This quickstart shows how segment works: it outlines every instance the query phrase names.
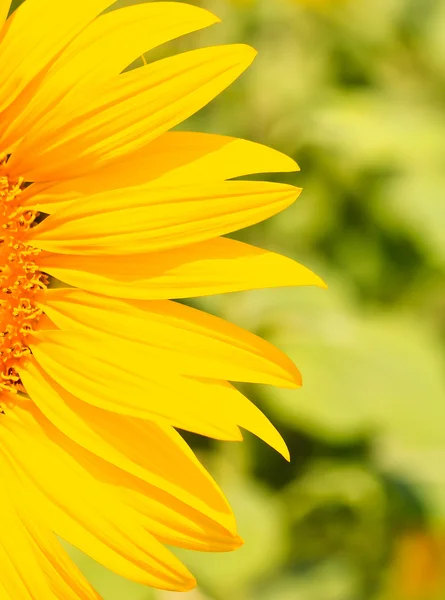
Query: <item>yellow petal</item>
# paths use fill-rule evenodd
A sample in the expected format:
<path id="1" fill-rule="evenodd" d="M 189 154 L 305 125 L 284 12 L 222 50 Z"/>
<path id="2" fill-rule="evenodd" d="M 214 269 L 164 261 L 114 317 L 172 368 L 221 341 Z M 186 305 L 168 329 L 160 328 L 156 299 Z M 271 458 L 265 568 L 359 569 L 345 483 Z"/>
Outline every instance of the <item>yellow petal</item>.
<path id="1" fill-rule="evenodd" d="M 71 102 L 75 93 L 80 104 L 100 93 L 100 86 L 111 77 L 119 74 L 135 59 L 145 52 L 169 40 L 215 23 L 218 19 L 206 11 L 189 5 L 169 2 L 157 2 L 153 3 L 136 5 L 112 11 L 98 18 L 81 32 L 54 63 L 40 86 L 15 118 L 6 120 L 0 127 L 0 135 L 6 147 L 23 137 L 35 123 L 56 107 L 60 111 L 64 105 Z"/>
<path id="2" fill-rule="evenodd" d="M 12 0 L 0 0 L 0 28 L 4 23 L 8 15 L 10 7 L 11 1 Z"/>
<path id="3" fill-rule="evenodd" d="M 263 414 L 246 398 L 227 382 L 181 376 L 172 371 L 169 364 L 154 358 L 149 361 L 137 353 L 138 347 L 124 340 L 118 340 L 114 343 L 99 337 L 59 331 L 40 331 L 35 341 L 30 343 L 34 356 L 43 369 L 61 386 L 80 399 L 100 408 L 135 417 L 148 419 L 218 439 L 240 440 L 238 425 L 257 435 L 282 454 L 288 457 L 288 452 L 284 442 L 278 432 Z"/>
<path id="4" fill-rule="evenodd" d="M 0 496 L 0 511 L 2 518 L 2 525 L 0 531 L 0 559 L 2 567 L 0 590 L 0 598 L 8 600 L 33 600 L 37 598 L 49 600 L 101 600 L 65 553 L 49 528 L 42 523 L 33 505 L 32 498 L 14 494 L 14 483 L 17 475 L 9 466 L 2 454 L 2 464 L 0 469 L 2 481 L 2 492 Z"/>
<path id="5" fill-rule="evenodd" d="M 123 341 L 110 348 L 106 341 L 77 334 L 55 331 L 41 331 L 35 341 L 30 341 L 30 346 L 37 361 L 48 374 L 65 389 L 82 400 L 100 408 L 135 417 L 154 420 L 162 424 L 171 425 L 220 439 L 241 439 L 237 426 L 223 415 L 218 401 L 233 393 L 217 381 L 206 386 L 170 372 L 169 365 L 154 361 L 148 365 L 137 355 L 128 355 L 128 346 Z M 213 394 L 212 404 L 215 414 L 209 411 L 209 397 Z M 233 395 L 238 395 L 234 389 Z"/>
<path id="6" fill-rule="evenodd" d="M 59 3 L 52 0 L 25 0 L 13 14 L 7 23 L 7 29 L 1 43 L 2 49 L 0 56 L 0 71 L 2 75 L 0 85 L 0 111 L 4 109 L 17 99 L 27 86 L 32 84 L 34 79 L 42 74 L 59 53 L 84 27 L 90 21 L 111 4 L 110 0 L 65 0 Z M 12 119 L 12 114 L 8 114 L 8 119 Z"/>
<path id="7" fill-rule="evenodd" d="M 104 565 L 125 577 L 154 587 L 182 591 L 189 589 L 195 585 L 195 581 L 186 569 L 165 547 L 146 531 L 140 521 L 139 513 L 109 492 L 108 486 L 102 484 L 89 469 L 87 461 L 81 462 L 72 454 L 56 443 L 57 437 L 49 425 L 43 429 L 39 417 L 29 402 L 29 407 L 15 406 L 0 423 L 0 451 L 17 476 L 17 493 L 29 498 L 35 510 L 48 524 L 56 534 L 79 548 Z M 55 440 L 51 439 L 51 434 L 55 435 Z"/>
<path id="8" fill-rule="evenodd" d="M 129 64 L 146 52 L 166 42 L 191 32 L 204 28 L 220 21 L 218 17 L 203 9 L 192 5 L 169 1 L 129 6 L 109 12 L 95 20 L 75 38 L 54 65 L 53 72 L 69 70 L 72 77 L 86 78 L 92 82 L 103 81 L 122 72 Z M 91 65 L 90 69 L 85 74 L 85 65 Z"/>
<path id="9" fill-rule="evenodd" d="M 155 186 L 215 182 L 251 174 L 262 173 L 286 172 L 298 170 L 298 165 L 290 158 L 275 150 L 253 142 L 224 136 L 200 133 L 184 132 L 167 132 L 139 150 L 104 168 L 83 177 L 54 184 L 48 183 L 36 184 L 27 188 L 20 198 L 29 206 L 35 206 L 44 212 L 52 213 L 74 200 L 85 196 L 116 189 L 145 184 L 151 181 Z"/>
<path id="10" fill-rule="evenodd" d="M 71 457 L 102 486 L 105 496 L 121 502 L 127 507 L 133 510 L 140 525 L 162 543 L 194 550 L 209 551 L 230 551 L 239 547 L 243 541 L 235 534 L 231 534 L 217 522 L 210 519 L 173 496 L 121 470 L 84 450 L 55 429 L 46 420 L 41 420 L 44 430 L 58 446 Z"/>
<path id="11" fill-rule="evenodd" d="M 255 52 L 251 47 L 240 45 L 228 45 L 195 50 L 162 60 L 116 77 L 94 100 L 84 105 L 75 102 L 61 108 L 59 112 L 53 111 L 47 120 L 38 124 L 28 132 L 26 139 L 19 145 L 8 163 L 8 169 L 11 177 L 22 175 L 28 181 L 39 181 L 51 179 L 65 179 L 83 174 L 140 148 L 202 108 L 236 79 L 254 59 Z"/>
<path id="12" fill-rule="evenodd" d="M 124 261 L 120 255 L 100 256 L 69 256 L 46 253 L 39 256 L 39 263 L 42 269 L 65 283 L 97 293 L 124 298 L 147 299 L 186 298 L 261 288 L 306 285 L 325 286 L 322 280 L 305 267 L 286 257 L 226 238 L 212 240 L 169 251 L 136 255 Z"/>
<path id="13" fill-rule="evenodd" d="M 172 369 L 183 374 L 235 381 L 246 381 L 271 384 L 286 387 L 296 387 L 301 384 L 301 377 L 296 367 L 285 354 L 260 338 L 221 319 L 181 304 L 169 301 L 132 301 L 106 297 L 71 288 L 65 289 L 48 290 L 40 305 L 56 326 L 65 331 L 94 331 L 129 340 L 138 344 L 140 353 L 149 356 L 161 358 L 170 364 Z"/>
<path id="14" fill-rule="evenodd" d="M 292 186 L 275 183 L 240 181 L 233 181 L 213 184 L 147 189 L 143 186 L 99 194 L 72 203 L 64 209 L 52 215 L 29 232 L 32 244 L 44 250 L 65 254 L 103 255 L 118 254 L 127 255 L 166 250 L 195 243 L 234 231 L 262 221 L 283 210 L 296 200 L 301 190 Z"/>
<path id="15" fill-rule="evenodd" d="M 50 421 L 67 436 L 86 449 L 123 470 L 160 489 L 204 514 L 235 534 L 235 523 L 233 515 L 227 502 L 217 485 L 202 466 L 181 436 L 172 428 L 102 410 L 79 400 L 67 392 L 47 375 L 34 359 L 30 359 L 26 367 L 20 370 L 21 379 L 33 401 Z"/>

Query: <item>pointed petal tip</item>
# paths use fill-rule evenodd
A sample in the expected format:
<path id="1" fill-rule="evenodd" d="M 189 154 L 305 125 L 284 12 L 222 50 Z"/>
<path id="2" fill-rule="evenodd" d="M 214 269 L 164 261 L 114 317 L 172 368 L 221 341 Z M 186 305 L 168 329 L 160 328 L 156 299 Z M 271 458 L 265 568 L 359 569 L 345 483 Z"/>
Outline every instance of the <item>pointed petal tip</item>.
<path id="1" fill-rule="evenodd" d="M 216 15 L 210 12 L 211 11 L 205 11 L 208 13 L 212 16 L 213 19 L 212 24 L 218 24 L 222 22 L 222 19 Z"/>
<path id="2" fill-rule="evenodd" d="M 284 381 L 284 386 L 289 389 L 298 389 L 302 387 L 303 383 L 301 372 L 292 361 L 286 372 L 289 377 Z"/>
<path id="3" fill-rule="evenodd" d="M 260 438 L 268 445 L 279 454 L 289 463 L 291 458 L 290 453 L 286 443 L 279 432 L 279 431 L 274 428 L 275 430 L 273 437 L 269 436 L 266 440 L 264 436 Z"/>
<path id="4" fill-rule="evenodd" d="M 286 461 L 290 462 L 290 453 L 286 443 L 279 431 L 270 423 L 271 429 L 268 436 L 262 438 L 266 443 L 283 457 Z"/>
<path id="5" fill-rule="evenodd" d="M 196 578 L 194 577 L 190 574 L 189 577 L 185 578 L 183 582 L 176 588 L 171 590 L 171 591 L 178 592 L 185 592 L 190 591 L 196 588 L 197 584 Z"/>
<path id="6" fill-rule="evenodd" d="M 287 276 L 285 280 L 277 285 L 269 286 L 272 287 L 295 287 L 295 286 L 327 288 L 327 286 L 323 279 L 313 272 L 310 268 L 303 265 L 292 258 L 288 258 L 279 254 L 276 257 L 283 262 L 283 266 L 278 265 L 279 268 L 278 273 L 283 273 Z"/>
<path id="7" fill-rule="evenodd" d="M 291 459 L 290 452 L 285 441 L 282 438 L 281 441 L 282 443 L 276 445 L 274 449 L 289 463 Z"/>
<path id="8" fill-rule="evenodd" d="M 269 385 L 286 389 L 299 389 L 302 385 L 302 376 L 300 371 L 293 361 L 285 352 L 279 351 L 280 360 L 279 364 L 281 368 L 280 372 L 274 380 L 266 383 Z"/>
<path id="9" fill-rule="evenodd" d="M 210 545 L 207 551 L 214 552 L 222 553 L 232 552 L 238 550 L 244 543 L 244 541 L 238 534 L 234 533 L 232 535 L 228 536 L 214 545 Z"/>
<path id="10" fill-rule="evenodd" d="M 204 27 L 219 23 L 222 21 L 219 17 L 212 12 L 208 10 L 201 7 L 186 3 L 182 4 L 176 3 L 171 3 L 175 7 L 174 9 L 177 15 L 179 15 L 184 19 L 192 16 L 194 21 L 196 21 Z M 168 5 L 169 3 L 165 3 Z"/>
<path id="11" fill-rule="evenodd" d="M 285 163 L 283 159 L 282 173 L 283 172 L 299 172 L 302 170 L 301 169 L 298 163 L 291 157 L 285 154 L 281 154 L 285 160 Z M 301 187 L 300 194 L 302 190 L 302 188 Z"/>
<path id="12" fill-rule="evenodd" d="M 295 202 L 300 196 L 303 190 L 303 189 L 292 185 L 282 184 L 282 194 L 289 199 L 291 203 Z"/>
<path id="13" fill-rule="evenodd" d="M 253 62 L 257 55 L 258 51 L 252 47 L 246 44 L 233 44 L 232 47 L 238 54 L 241 62 L 247 66 Z"/>
<path id="14" fill-rule="evenodd" d="M 223 22 L 221 21 L 223 20 L 210 11 L 200 7 L 193 6 L 193 8 L 197 13 L 199 12 L 202 20 L 205 25 L 209 26 Z M 185 5 L 189 7 L 191 6 L 189 5 Z"/>
<path id="15" fill-rule="evenodd" d="M 294 367 L 293 372 L 292 370 L 293 377 L 294 389 L 298 389 L 298 388 L 302 387 L 303 383 L 302 375 L 300 371 L 296 366 L 297 365 L 293 365 Z"/>
<path id="16" fill-rule="evenodd" d="M 263 413 L 261 413 L 261 425 L 252 426 L 252 425 L 247 426 L 243 425 L 243 428 L 252 433 L 264 442 L 271 448 L 277 452 L 289 462 L 290 460 L 290 454 L 286 443 L 279 432 Z M 261 410 L 256 413 L 259 414 Z"/>
<path id="17" fill-rule="evenodd" d="M 197 587 L 197 580 L 183 563 L 182 561 L 178 559 L 172 554 L 175 565 L 172 569 L 171 574 L 174 575 L 174 579 L 170 579 L 168 583 L 166 581 L 164 586 L 159 586 L 160 589 L 164 589 L 168 591 L 181 592 L 189 591 Z"/>
<path id="18" fill-rule="evenodd" d="M 314 284 L 318 287 L 325 290 L 329 289 L 328 284 L 321 278 L 317 276 L 316 275 L 318 283 Z"/>
<path id="19" fill-rule="evenodd" d="M 323 289 L 328 289 L 328 286 L 324 280 L 319 276 L 315 273 L 309 269 L 308 269 L 310 276 L 306 284 L 305 285 L 312 287 L 317 287 Z"/>

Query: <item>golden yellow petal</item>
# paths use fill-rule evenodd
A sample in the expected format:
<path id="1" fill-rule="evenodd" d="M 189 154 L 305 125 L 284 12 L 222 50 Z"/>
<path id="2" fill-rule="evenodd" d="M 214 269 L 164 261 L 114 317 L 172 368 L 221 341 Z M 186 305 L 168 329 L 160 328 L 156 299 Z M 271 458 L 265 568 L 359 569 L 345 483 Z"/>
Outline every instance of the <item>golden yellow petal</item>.
<path id="1" fill-rule="evenodd" d="M 106 497 L 122 502 L 126 508 L 133 510 L 139 524 L 162 543 L 194 550 L 209 551 L 230 551 L 239 547 L 243 541 L 234 533 L 232 534 L 217 522 L 197 511 L 173 496 L 156 487 L 152 486 L 105 461 L 87 452 L 55 429 L 47 422 L 42 420 L 42 426 L 59 447 L 71 457 L 90 475 L 99 483 Z"/>
<path id="2" fill-rule="evenodd" d="M 54 536 L 49 526 L 45 525 L 35 509 L 32 495 L 17 494 L 17 482 L 19 475 L 12 469 L 2 449 L 0 470 L 2 483 L 2 491 L 0 495 L 0 512 L 2 519 L 2 525 L 0 529 L 0 559 L 1 563 L 0 598 L 8 600 L 61 600 L 100 600 L 99 596 L 91 587 L 68 557 Z M 24 440 L 27 450 L 33 452 L 29 444 Z M 3 430 L 1 426 L 0 437 Z"/>
<path id="3" fill-rule="evenodd" d="M 148 419 L 218 439 L 235 440 L 240 439 L 238 425 L 252 432 L 288 458 L 288 453 L 285 443 L 277 431 L 264 415 L 246 398 L 231 385 L 223 381 L 182 376 L 172 371 L 169 364 L 155 358 L 150 359 L 138 353 L 138 346 L 120 338 L 115 343 L 97 336 L 59 331 L 40 331 L 30 346 L 36 359 L 44 370 L 61 386 L 80 399 L 100 408 L 135 417 Z"/>
<path id="4" fill-rule="evenodd" d="M 21 176 L 30 181 L 39 181 L 51 179 L 66 179 L 87 173 L 142 147 L 169 129 L 183 121 L 204 106 L 234 81 L 251 63 L 256 53 L 252 48 L 242 45 L 228 45 L 195 50 L 162 60 L 119 76 L 109 83 L 97 97 L 84 105 L 76 101 L 63 105 L 59 111 L 52 111 L 48 118 L 30 130 L 25 140 L 17 147 L 8 164 L 10 177 Z"/>
<path id="5" fill-rule="evenodd" d="M 123 470 L 160 489 L 200 512 L 235 534 L 235 522 L 231 509 L 218 486 L 201 465 L 182 437 L 172 427 L 163 427 L 153 422 L 128 417 L 99 409 L 76 398 L 61 387 L 45 373 L 35 360 L 31 359 L 25 368 L 20 370 L 21 379 L 33 401 L 51 422 L 67 436 L 86 449 Z"/>
<path id="6" fill-rule="evenodd" d="M 245 381 L 270 384 L 285 387 L 296 387 L 301 384 L 301 377 L 296 367 L 286 355 L 270 344 L 258 337 L 221 319 L 184 305 L 170 301 L 140 301 L 124 300 L 102 296 L 71 288 L 48 290 L 42 300 L 41 305 L 44 311 L 59 328 L 66 331 L 95 331 L 137 343 L 141 354 L 161 358 L 175 371 L 183 374 L 235 381 Z"/>
<path id="7" fill-rule="evenodd" d="M 51 213 L 66 205 L 71 201 L 90 195 L 111 190 L 150 183 L 155 186 L 217 182 L 250 174 L 263 173 L 286 172 L 298 170 L 298 166 L 292 159 L 277 151 L 257 143 L 229 137 L 202 133 L 182 132 L 167 132 L 147 145 L 110 165 L 77 179 L 53 183 L 49 182 L 30 186 L 22 195 L 22 200 L 29 206 L 37 206 L 40 210 Z"/>
<path id="8" fill-rule="evenodd" d="M 213 240 L 163 252 L 141 254 L 124 261 L 120 255 L 101 256 L 63 255 L 43 253 L 39 256 L 39 263 L 44 270 L 67 284 L 100 294 L 133 299 L 151 299 L 186 298 L 261 288 L 308 285 L 326 287 L 322 280 L 308 269 L 287 257 L 226 238 L 217 238 Z"/>
<path id="9" fill-rule="evenodd" d="M 16 493 L 30 499 L 35 510 L 55 533 L 82 550 L 99 562 L 125 577 L 155 587 L 180 591 L 188 590 L 195 585 L 195 581 L 184 566 L 154 537 L 148 533 L 141 522 L 140 514 L 119 498 L 110 493 L 109 486 L 102 484 L 98 478 L 98 473 L 90 472 L 88 458 L 81 462 L 74 455 L 58 444 L 57 430 L 51 428 L 29 401 L 29 406 L 15 406 L 0 423 L 0 453 L 17 475 Z"/>
<path id="10" fill-rule="evenodd" d="M 295 201 L 301 190 L 292 186 L 282 184 L 251 181 L 230 181 L 219 183 L 147 189 L 143 186 L 98 194 L 73 203 L 54 214 L 29 231 L 29 239 L 33 245 L 45 250 L 65 254 L 101 255 L 116 254 L 128 255 L 161 251 L 196 243 L 258 223 L 283 210 Z"/>
<path id="11" fill-rule="evenodd" d="M 59 3 L 52 0 L 26 0 L 13 14 L 7 23 L 7 28 L 1 43 L 0 64 L 0 71 L 2 75 L 0 83 L 0 110 L 4 110 L 24 92 L 28 85 L 32 85 L 35 78 L 42 75 L 59 53 L 84 27 L 110 4 L 110 0 L 65 0 Z M 9 112 L 1 118 L 11 120 L 14 114 Z"/>
<path id="12" fill-rule="evenodd" d="M 154 360 L 149 364 L 135 353 L 128 354 L 128 343 L 121 341 L 113 347 L 107 346 L 108 340 L 59 331 L 41 331 L 30 344 L 35 358 L 46 372 L 60 385 L 78 398 L 95 406 L 121 414 L 153 420 L 160 423 L 175 426 L 218 439 L 237 440 L 242 438 L 231 416 L 222 415 L 221 400 L 233 395 L 242 396 L 216 381 L 205 385 L 170 372 L 169 365 Z M 208 397 L 213 398 L 211 411 Z"/>
<path id="13" fill-rule="evenodd" d="M 0 27 L 2 27 L 6 19 L 7 18 L 11 3 L 11 0 L 0 0 Z"/>
<path id="14" fill-rule="evenodd" d="M 103 84 L 112 77 L 118 75 L 137 57 L 164 42 L 215 23 L 218 19 L 206 11 L 190 5 L 168 2 L 157 2 L 136 5 L 113 11 L 99 17 L 86 27 L 63 52 L 51 67 L 41 84 L 14 119 L 6 120 L 0 129 L 3 145 L 7 146 L 25 136 L 30 129 L 50 111 L 56 108 L 59 112 L 65 104 L 71 104 L 76 94 L 77 101 L 82 104 L 99 93 Z"/>

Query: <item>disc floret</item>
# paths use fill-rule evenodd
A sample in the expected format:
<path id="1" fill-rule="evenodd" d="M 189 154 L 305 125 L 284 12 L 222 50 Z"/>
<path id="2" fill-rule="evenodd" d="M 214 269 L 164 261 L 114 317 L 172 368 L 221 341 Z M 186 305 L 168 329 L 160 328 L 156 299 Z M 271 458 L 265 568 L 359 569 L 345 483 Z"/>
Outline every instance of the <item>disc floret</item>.
<path id="1" fill-rule="evenodd" d="M 28 209 L 22 206 L 20 197 L 24 186 L 23 180 L 11 181 L 3 174 L 0 178 L 0 390 L 17 391 L 22 389 L 17 367 L 21 359 L 31 354 L 27 341 L 29 335 L 35 328 L 42 313 L 36 302 L 38 293 L 47 286 L 47 276 L 40 271 L 35 259 L 41 251 L 29 246 L 26 241 L 28 231 L 33 225 L 38 215 L 37 211 Z"/>

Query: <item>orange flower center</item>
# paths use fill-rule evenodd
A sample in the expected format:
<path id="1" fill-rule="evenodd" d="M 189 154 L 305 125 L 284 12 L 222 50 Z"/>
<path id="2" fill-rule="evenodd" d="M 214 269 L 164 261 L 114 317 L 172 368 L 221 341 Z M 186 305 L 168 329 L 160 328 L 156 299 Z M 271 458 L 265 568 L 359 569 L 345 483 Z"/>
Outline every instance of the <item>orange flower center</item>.
<path id="1" fill-rule="evenodd" d="M 31 353 L 26 340 L 35 327 L 42 313 L 36 302 L 38 293 L 48 285 L 47 276 L 41 273 L 35 260 L 40 251 L 28 246 L 26 242 L 26 235 L 38 215 L 37 211 L 29 210 L 21 206 L 20 195 L 23 188 L 23 181 L 12 182 L 5 176 L 0 176 L 0 391 L 23 391 L 16 368 L 21 358 Z"/>

